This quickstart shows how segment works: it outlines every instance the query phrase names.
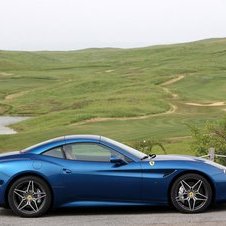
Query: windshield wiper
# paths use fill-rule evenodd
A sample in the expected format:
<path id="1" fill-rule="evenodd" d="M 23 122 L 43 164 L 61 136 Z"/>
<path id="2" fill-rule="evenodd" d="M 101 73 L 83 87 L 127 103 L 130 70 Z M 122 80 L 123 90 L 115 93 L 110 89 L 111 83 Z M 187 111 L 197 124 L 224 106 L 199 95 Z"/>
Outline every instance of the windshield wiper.
<path id="1" fill-rule="evenodd" d="M 149 158 L 153 159 L 154 158 L 156 157 L 156 154 L 148 154 L 150 155 L 146 155 L 140 159 L 143 160 Z"/>
<path id="2" fill-rule="evenodd" d="M 145 156 L 140 159 L 143 160 L 149 158 L 149 155 L 145 155 Z"/>

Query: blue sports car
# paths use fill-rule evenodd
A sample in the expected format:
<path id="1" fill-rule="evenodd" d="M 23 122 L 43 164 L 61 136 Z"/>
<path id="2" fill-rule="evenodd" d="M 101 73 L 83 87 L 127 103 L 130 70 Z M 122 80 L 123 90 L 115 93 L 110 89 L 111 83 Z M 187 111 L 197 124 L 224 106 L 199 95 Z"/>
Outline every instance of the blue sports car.
<path id="1" fill-rule="evenodd" d="M 74 135 L 61 137 L 44 142 L 28 148 L 19 152 L 8 153 L 0 155 L 0 204 L 4 207 L 10 207 L 15 214 L 24 217 L 37 217 L 42 215 L 47 212 L 50 208 L 84 206 L 127 205 L 173 205 L 177 210 L 187 213 L 196 213 L 201 212 L 207 209 L 211 203 L 226 202 L 226 167 L 201 158 L 196 157 L 169 155 L 147 155 L 125 145 L 105 137 L 92 135 Z"/>

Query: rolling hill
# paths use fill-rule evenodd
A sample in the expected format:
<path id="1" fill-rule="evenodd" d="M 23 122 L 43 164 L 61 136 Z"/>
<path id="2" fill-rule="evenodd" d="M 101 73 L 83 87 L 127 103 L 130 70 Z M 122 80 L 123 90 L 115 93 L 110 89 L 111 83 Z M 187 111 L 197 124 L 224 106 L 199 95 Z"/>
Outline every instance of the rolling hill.
<path id="1" fill-rule="evenodd" d="M 45 139 L 67 134 L 87 133 L 104 135 L 132 145 L 137 141 L 150 138 L 158 139 L 162 141 L 169 153 L 192 153 L 189 147 L 191 138 L 186 124 L 194 124 L 201 125 L 207 120 L 215 120 L 224 116 L 226 112 L 226 39 L 211 39 L 189 43 L 148 47 L 133 49 L 118 49 L 108 48 L 61 52 L 32 52 L 0 51 L 0 115 L 18 115 L 33 116 L 28 120 L 12 126 L 20 133 L 13 135 L 0 135 L 0 151 L 17 150 Z"/>

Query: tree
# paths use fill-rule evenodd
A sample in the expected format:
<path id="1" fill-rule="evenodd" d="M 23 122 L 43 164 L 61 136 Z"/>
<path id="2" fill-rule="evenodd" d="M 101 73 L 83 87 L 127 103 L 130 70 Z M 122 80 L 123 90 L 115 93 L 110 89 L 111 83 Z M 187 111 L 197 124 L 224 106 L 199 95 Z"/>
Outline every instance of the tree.
<path id="1" fill-rule="evenodd" d="M 191 125 L 188 125 L 192 133 L 193 141 L 191 147 L 196 151 L 198 155 L 207 155 L 208 153 L 208 149 L 212 147 L 215 148 L 215 153 L 218 154 L 222 155 L 226 155 L 226 117 L 225 117 L 221 120 L 219 120 L 215 122 L 211 122 L 207 121 L 203 128 L 199 128 L 195 126 Z M 219 158 L 216 160 L 222 164 L 226 165 L 226 158 Z"/>

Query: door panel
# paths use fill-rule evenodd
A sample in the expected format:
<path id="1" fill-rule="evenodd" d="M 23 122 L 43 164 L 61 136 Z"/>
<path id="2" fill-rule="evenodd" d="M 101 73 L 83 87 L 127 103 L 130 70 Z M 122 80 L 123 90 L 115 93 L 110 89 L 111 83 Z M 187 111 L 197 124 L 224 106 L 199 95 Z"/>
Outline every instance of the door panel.
<path id="1" fill-rule="evenodd" d="M 99 201 L 103 200 L 110 201 L 139 201 L 141 198 L 141 168 L 139 163 L 132 162 L 126 165 L 116 166 L 115 164 L 103 162 L 92 162 L 80 161 L 66 160 L 65 167 L 69 170 L 71 170 L 71 173 L 65 175 L 65 182 L 66 190 L 70 198 L 72 198 L 74 201 L 79 200 L 92 200 Z"/>
<path id="2" fill-rule="evenodd" d="M 67 162 L 66 171 L 72 171 L 65 176 L 68 192 L 74 200 L 118 200 L 125 201 L 140 200 L 141 198 L 140 191 L 141 193 L 141 167 L 139 163 L 133 162 L 125 156 L 110 148 L 98 143 L 89 142 L 89 143 L 84 142 L 82 143 L 77 143 L 67 144 L 63 146 L 63 149 L 67 158 L 72 160 L 66 160 Z M 121 164 L 111 163 L 111 159 L 113 157 L 127 162 L 127 164 Z"/>
<path id="3" fill-rule="evenodd" d="M 42 154 L 46 159 L 54 157 L 54 161 L 58 163 L 62 168 L 61 173 L 58 177 L 64 185 L 64 194 L 61 195 L 65 198 L 67 202 L 80 201 L 136 201 L 141 201 L 141 195 L 142 171 L 140 163 L 133 161 L 124 155 L 102 144 L 91 142 L 87 143 L 81 142 L 67 144 L 51 149 Z M 111 162 L 112 159 L 116 160 L 120 160 L 120 162 L 116 161 L 116 163 Z"/>

